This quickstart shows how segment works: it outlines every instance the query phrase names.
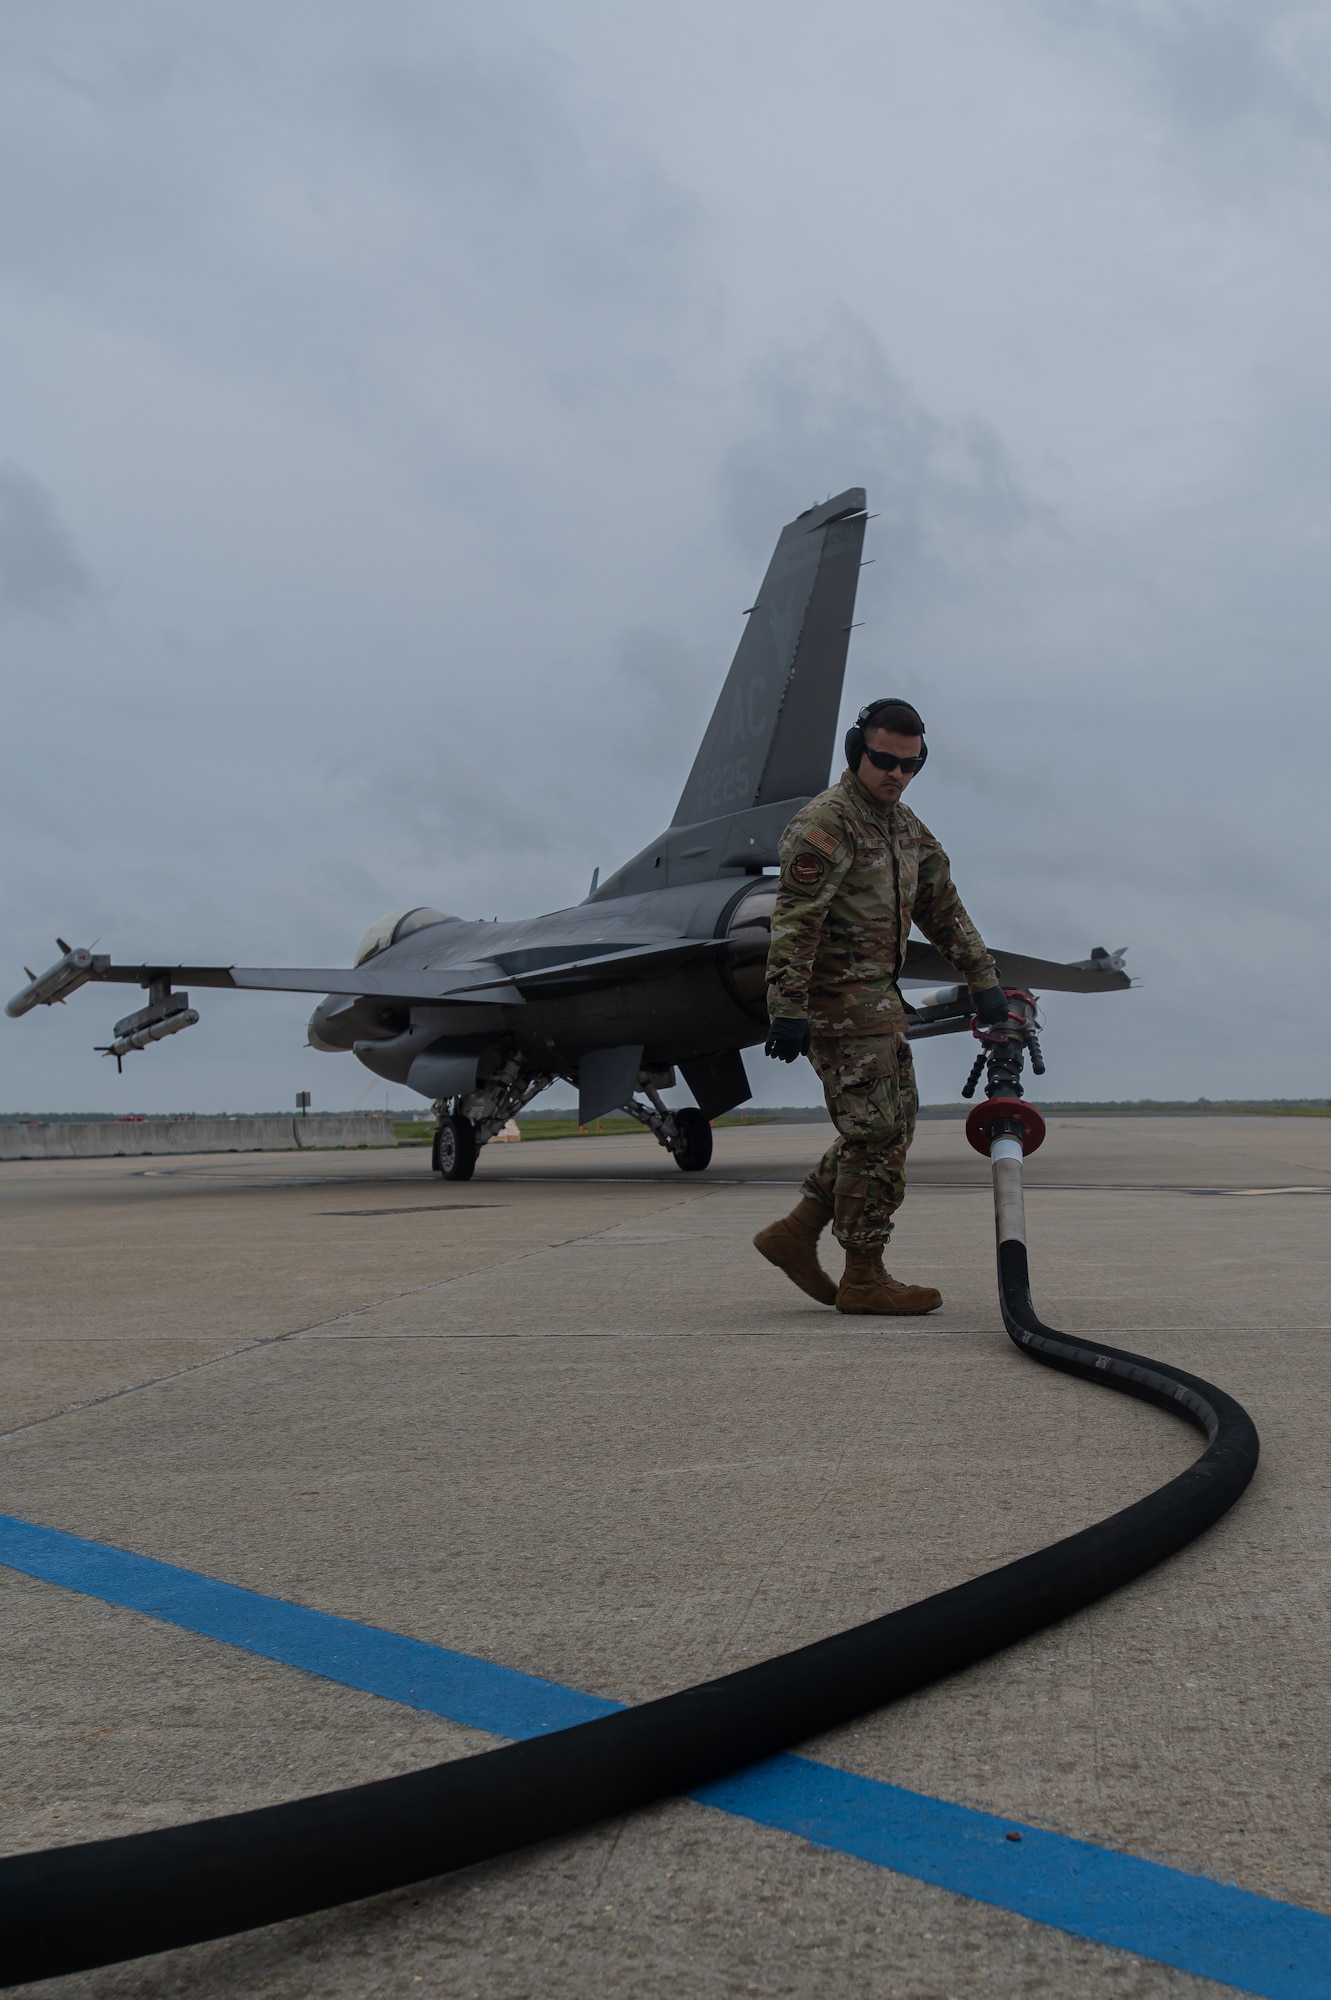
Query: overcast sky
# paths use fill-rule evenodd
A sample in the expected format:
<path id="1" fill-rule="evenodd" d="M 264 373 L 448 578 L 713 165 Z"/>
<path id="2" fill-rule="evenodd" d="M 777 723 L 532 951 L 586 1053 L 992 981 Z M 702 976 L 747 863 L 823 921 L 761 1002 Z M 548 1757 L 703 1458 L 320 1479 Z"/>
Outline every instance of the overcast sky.
<path id="1" fill-rule="evenodd" d="M 342 964 L 381 911 L 420 901 L 470 916 L 521 916 L 572 902 L 667 823 L 778 528 L 807 504 L 862 482 L 873 510 L 845 700 L 905 691 L 925 712 L 933 755 L 910 800 L 948 847 L 965 901 L 990 941 L 1063 959 L 1127 943 L 1139 991 L 1048 1004 L 1049 1097 L 1329 1095 L 1326 867 L 1331 474 L 1331 18 L 1325 6 L 1228 0 L 844 0 L 822 11 L 787 0 L 681 0 L 664 12 L 592 0 L 226 2 L 10 0 L 0 15 L 0 634 L 4 671 L 0 964 L 6 993 L 56 956 L 55 933 L 124 958 Z M 0 1109 L 204 1109 L 383 1101 L 354 1059 L 303 1050 L 308 1000 L 201 993 L 202 1026 L 115 1069 L 95 1054 L 125 996 L 94 988 L 0 1029 Z M 918 1051 L 926 1098 L 956 1098 L 967 1050 L 951 1040 Z M 749 1066 L 769 1102 L 815 1093 L 760 1057 Z"/>

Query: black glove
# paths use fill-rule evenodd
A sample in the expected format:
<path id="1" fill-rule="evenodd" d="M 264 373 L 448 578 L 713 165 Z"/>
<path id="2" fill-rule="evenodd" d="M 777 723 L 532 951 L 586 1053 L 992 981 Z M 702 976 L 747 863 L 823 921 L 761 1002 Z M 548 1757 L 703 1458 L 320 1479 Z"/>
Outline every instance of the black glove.
<path id="1" fill-rule="evenodd" d="M 972 1000 L 977 1021 L 982 1028 L 992 1029 L 1003 1025 L 1009 1018 L 1008 998 L 1000 986 L 974 993 Z"/>
<path id="2" fill-rule="evenodd" d="M 765 1043 L 765 1055 L 789 1064 L 802 1055 L 807 1055 L 810 1045 L 810 1029 L 807 1019 L 778 1018 L 770 1020 L 768 1037 Z"/>

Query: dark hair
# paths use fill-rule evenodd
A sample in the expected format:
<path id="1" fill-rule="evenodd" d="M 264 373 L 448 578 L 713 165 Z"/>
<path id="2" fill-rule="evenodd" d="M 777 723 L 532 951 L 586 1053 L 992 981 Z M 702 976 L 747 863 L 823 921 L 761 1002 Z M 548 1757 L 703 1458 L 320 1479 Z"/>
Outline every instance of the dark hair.
<path id="1" fill-rule="evenodd" d="M 864 731 L 875 729 L 910 737 L 924 737 L 924 726 L 918 712 L 906 702 L 894 700 L 878 709 L 860 725 Z"/>

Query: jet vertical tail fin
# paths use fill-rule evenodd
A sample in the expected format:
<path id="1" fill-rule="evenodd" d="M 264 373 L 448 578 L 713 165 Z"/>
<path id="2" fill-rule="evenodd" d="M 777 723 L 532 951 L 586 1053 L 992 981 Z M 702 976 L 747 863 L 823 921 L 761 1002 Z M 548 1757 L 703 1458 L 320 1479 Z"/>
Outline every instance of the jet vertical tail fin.
<path id="1" fill-rule="evenodd" d="M 733 812 L 817 793 L 828 784 L 866 522 L 864 489 L 852 488 L 798 517 L 783 529 L 671 824 L 691 825 Z"/>
<path id="2" fill-rule="evenodd" d="M 864 489 L 853 488 L 798 517 L 783 529 L 669 829 L 592 890 L 586 900 L 592 902 L 757 871 L 775 861 L 780 834 L 797 808 L 828 783 L 857 586 L 866 517 Z"/>

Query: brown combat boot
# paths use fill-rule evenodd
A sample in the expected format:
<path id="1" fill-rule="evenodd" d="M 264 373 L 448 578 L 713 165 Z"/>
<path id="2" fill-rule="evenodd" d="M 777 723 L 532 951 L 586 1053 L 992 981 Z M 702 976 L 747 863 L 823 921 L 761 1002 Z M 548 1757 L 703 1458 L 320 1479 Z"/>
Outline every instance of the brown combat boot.
<path id="1" fill-rule="evenodd" d="M 940 1292 L 932 1287 L 906 1285 L 895 1280 L 884 1271 L 881 1247 L 870 1249 L 847 1249 L 845 1271 L 834 1300 L 837 1310 L 843 1313 L 887 1315 L 908 1315 L 932 1312 L 942 1304 Z"/>
<path id="2" fill-rule="evenodd" d="M 832 1306 L 838 1297 L 836 1284 L 820 1264 L 817 1253 L 817 1237 L 831 1219 L 831 1210 L 807 1194 L 790 1214 L 765 1227 L 753 1239 L 754 1247 L 770 1262 L 785 1273 L 801 1290 L 821 1304 Z"/>

